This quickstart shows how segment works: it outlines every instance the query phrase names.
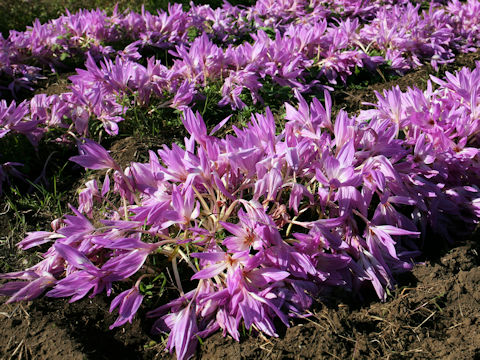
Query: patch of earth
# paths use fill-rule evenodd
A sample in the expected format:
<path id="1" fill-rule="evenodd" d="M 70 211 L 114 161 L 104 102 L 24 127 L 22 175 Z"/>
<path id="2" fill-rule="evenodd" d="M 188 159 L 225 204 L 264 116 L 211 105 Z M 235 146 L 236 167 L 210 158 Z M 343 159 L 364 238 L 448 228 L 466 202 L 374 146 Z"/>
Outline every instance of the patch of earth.
<path id="1" fill-rule="evenodd" d="M 123 168 L 129 166 L 131 162 L 148 162 L 150 158 L 148 154 L 149 150 L 156 152 L 158 149 L 162 148 L 164 144 L 170 144 L 173 142 L 178 142 L 182 141 L 182 135 L 184 132 L 184 128 L 179 129 L 173 129 L 156 137 L 148 136 L 142 136 L 141 139 L 135 136 L 131 136 L 124 138 L 114 140 L 110 148 L 110 153 L 116 162 Z"/>
<path id="2" fill-rule="evenodd" d="M 42 94 L 46 94 L 47 96 L 54 95 L 58 95 L 66 92 L 70 92 L 70 81 L 67 79 L 71 76 L 77 74 L 76 72 L 66 72 L 62 73 L 57 73 L 53 74 L 46 79 L 40 82 L 38 88 L 34 91 L 34 95 Z"/>
<path id="3" fill-rule="evenodd" d="M 109 305 L 105 298 L 98 297 L 94 299 L 87 299 L 71 304 L 66 300 L 44 298 L 31 302 L 24 303 L 6 304 L 0 306 L 0 348 L 0 359 L 82 360 L 87 359 L 154 359 L 159 351 L 156 342 L 147 336 L 148 330 L 138 318 L 119 329 L 109 330 L 108 327 L 114 322 L 117 315 L 108 313 Z"/>

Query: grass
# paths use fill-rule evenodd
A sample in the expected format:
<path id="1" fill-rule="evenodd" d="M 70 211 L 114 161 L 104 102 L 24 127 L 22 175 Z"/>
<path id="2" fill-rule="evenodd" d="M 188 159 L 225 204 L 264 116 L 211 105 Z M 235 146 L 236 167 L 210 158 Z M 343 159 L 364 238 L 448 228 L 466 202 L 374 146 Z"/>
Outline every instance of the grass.
<path id="1" fill-rule="evenodd" d="M 4 183 L 4 193 L 0 198 L 0 272 L 18 270 L 19 264 L 23 267 L 34 264 L 35 253 L 29 252 L 17 252 L 15 245 L 25 236 L 26 232 L 50 228 L 50 222 L 62 216 L 68 209 L 67 203 L 75 203 L 75 192 L 76 184 L 79 173 L 67 159 L 76 153 L 76 148 L 58 144 L 52 141 L 56 136 L 52 133 L 46 135 L 45 140 L 41 142 L 38 149 L 34 148 L 23 135 L 9 136 L 2 139 L 2 146 L 0 162 L 9 161 L 17 161 L 26 165 L 19 170 L 27 176 L 23 179 L 9 177 L 10 183 Z"/>

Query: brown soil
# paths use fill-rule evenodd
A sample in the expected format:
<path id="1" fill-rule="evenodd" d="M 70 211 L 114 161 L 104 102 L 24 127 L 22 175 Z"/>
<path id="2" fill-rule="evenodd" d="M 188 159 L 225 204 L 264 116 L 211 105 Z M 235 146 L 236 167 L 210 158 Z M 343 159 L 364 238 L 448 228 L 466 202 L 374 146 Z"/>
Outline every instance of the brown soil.
<path id="1" fill-rule="evenodd" d="M 141 139 L 131 136 L 121 139 L 115 140 L 110 148 L 110 153 L 116 162 L 123 168 L 129 166 L 131 162 L 148 162 L 149 157 L 148 153 L 149 149 L 155 152 L 163 146 L 163 144 L 170 144 L 173 142 L 180 142 L 182 138 L 181 135 L 184 131 L 183 128 L 178 131 L 173 130 L 170 134 L 165 131 L 165 133 L 157 137 L 145 136 Z"/>
<path id="2" fill-rule="evenodd" d="M 3 355 L 2 359 L 80 359 L 152 359 L 158 351 L 154 349 L 147 335 L 148 329 L 142 327 L 142 323 L 137 319 L 132 325 L 128 324 L 123 329 L 109 330 L 108 326 L 112 324 L 117 315 L 108 313 L 109 305 L 104 298 L 87 299 L 71 304 L 64 300 L 49 299 L 45 298 L 32 302 L 16 304 L 8 304 L 0 306 L 0 332 L 1 336 L 0 347 L 0 355 Z"/>
<path id="3" fill-rule="evenodd" d="M 34 94 L 45 94 L 49 96 L 52 95 L 58 95 L 66 92 L 70 92 L 70 83 L 68 79 L 71 76 L 76 74 L 76 72 L 67 72 L 63 73 L 58 73 L 54 74 L 41 82 L 39 87 L 34 92 Z"/>

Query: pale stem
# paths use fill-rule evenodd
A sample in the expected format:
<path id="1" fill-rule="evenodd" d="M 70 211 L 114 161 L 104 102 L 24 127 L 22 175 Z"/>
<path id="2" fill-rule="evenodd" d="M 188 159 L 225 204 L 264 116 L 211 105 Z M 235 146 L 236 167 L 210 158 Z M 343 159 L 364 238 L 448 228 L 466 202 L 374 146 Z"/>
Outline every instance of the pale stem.
<path id="1" fill-rule="evenodd" d="M 128 214 L 127 205 L 126 198 L 124 197 L 122 197 L 123 206 L 124 210 L 124 216 L 126 221 L 128 221 Z"/>
<path id="2" fill-rule="evenodd" d="M 238 192 L 242 192 L 242 195 L 239 197 L 243 197 L 243 191 L 246 189 L 250 188 L 254 186 L 254 184 L 250 183 L 242 183 L 234 193 L 232 193 L 232 196 L 236 196 L 234 195 L 238 193 Z"/>
<path id="3" fill-rule="evenodd" d="M 289 236 L 291 231 L 294 224 L 293 222 L 297 220 L 299 215 L 292 217 L 292 222 L 290 222 L 288 226 L 286 231 L 286 235 L 287 237 Z"/>
<path id="4" fill-rule="evenodd" d="M 176 259 L 176 255 L 175 255 L 172 260 L 172 267 L 174 274 L 175 280 L 181 296 L 184 296 L 184 292 L 181 284 L 180 277 L 178 271 L 177 263 Z"/>
<path id="5" fill-rule="evenodd" d="M 292 220 L 293 222 L 290 222 L 287 228 L 286 232 L 286 236 L 289 236 L 290 233 L 295 221 L 299 218 L 298 217 L 310 208 L 310 206 L 306 206 L 305 208 L 299 210 L 298 214 L 292 218 Z"/>
<path id="6" fill-rule="evenodd" d="M 192 184 L 192 188 L 197 196 L 201 204 L 204 209 L 209 215 L 209 216 L 213 217 L 213 218 L 216 223 L 217 219 L 217 218 L 213 213 L 203 197 L 193 185 Z"/>
<path id="7" fill-rule="evenodd" d="M 230 205 L 225 212 L 224 216 L 222 216 L 222 220 L 227 220 L 230 216 L 238 202 L 238 199 L 234 201 Z"/>
<path id="8" fill-rule="evenodd" d="M 72 128 L 73 124 L 72 124 L 67 132 L 67 133 L 73 137 L 78 143 L 79 141 L 79 140 L 77 136 L 69 129 Z"/>
<path id="9" fill-rule="evenodd" d="M 179 248 L 177 252 L 181 255 L 181 256 L 187 263 L 195 272 L 197 271 L 196 267 L 194 265 L 185 253 L 180 249 Z"/>
<path id="10" fill-rule="evenodd" d="M 368 225 L 370 224 L 370 221 L 362 214 L 357 210 L 356 209 L 352 209 L 352 212 L 358 216 Z"/>

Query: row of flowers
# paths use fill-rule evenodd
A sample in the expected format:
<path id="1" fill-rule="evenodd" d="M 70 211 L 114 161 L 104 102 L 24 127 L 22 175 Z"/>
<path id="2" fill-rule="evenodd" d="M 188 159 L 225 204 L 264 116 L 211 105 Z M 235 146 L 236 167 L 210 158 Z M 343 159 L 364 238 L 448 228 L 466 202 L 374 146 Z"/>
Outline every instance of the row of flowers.
<path id="1" fill-rule="evenodd" d="M 155 322 L 152 331 L 169 333 L 167 348 L 183 360 L 192 355 L 199 339 L 219 330 L 239 341 L 241 325 L 276 337 L 274 319 L 278 318 L 289 327 L 289 317 L 303 316 L 315 298 L 326 294 L 334 287 L 341 287 L 360 295 L 362 288 L 371 287 L 382 301 L 394 286 L 394 274 L 411 269 L 425 237 L 431 234 L 446 237 L 472 231 L 480 218 L 480 149 L 480 62 L 473 71 L 465 68 L 443 80 L 434 77 L 426 91 L 393 89 L 377 95 L 378 101 L 369 109 L 354 117 L 341 110 L 333 120 L 329 92 L 324 93 L 324 105 L 315 98 L 309 105 L 296 90 L 297 106 L 286 104 L 285 127 L 279 131 L 271 111 L 254 115 L 244 129 L 233 127 L 233 134 L 220 139 L 215 133 L 228 122 L 228 117 L 209 133 L 201 116 L 184 107 L 182 120 L 190 135 L 181 146 L 173 144 L 150 154 L 149 162 L 132 164 L 123 170 L 102 146 L 88 139 L 78 144 L 81 154 L 70 159 L 88 169 L 102 170 L 101 182 L 91 179 L 80 194 L 78 208 L 71 207 L 72 213 L 52 222 L 52 230 L 32 232 L 19 245 L 23 250 L 47 243 L 51 245 L 39 263 L 24 271 L 2 274 L 0 278 L 12 280 L 0 287 L 0 294 L 10 296 L 9 301 L 31 300 L 45 293 L 50 297 L 70 297 L 72 301 L 106 292 L 113 299 L 110 312 L 118 308 L 119 315 L 112 328 L 132 320 L 146 296 L 144 283 L 154 283 L 158 275 L 168 273 L 179 294 L 177 298 L 147 313 Z M 130 280 L 131 288 L 123 291 L 116 283 L 125 285 Z"/>
<path id="2" fill-rule="evenodd" d="M 32 88 L 33 83 L 43 76 L 42 68 L 48 68 L 53 72 L 68 68 L 68 61 L 82 58 L 87 52 L 97 61 L 104 57 L 114 58 L 118 56 L 130 60 L 138 60 L 141 56 L 139 51 L 146 47 L 161 49 L 189 48 L 193 39 L 200 35 L 206 35 L 212 41 L 222 44 L 223 49 L 247 40 L 253 35 L 253 41 L 260 42 L 257 49 L 283 46 L 284 57 L 271 57 L 269 61 L 278 64 L 280 75 L 282 67 L 289 67 L 292 72 L 314 66 L 318 67 L 321 75 L 326 75 L 329 82 L 335 82 L 338 76 L 344 81 L 356 65 L 373 67 L 379 62 L 388 62 L 392 69 L 403 72 L 420 65 L 424 61 L 430 61 L 433 66 L 450 61 L 454 56 L 453 51 L 469 51 L 478 47 L 480 30 L 478 26 L 480 3 L 476 0 L 470 0 L 465 3 L 454 0 L 445 5 L 432 3 L 429 9 L 420 11 L 420 7 L 404 0 L 393 5 L 380 1 L 351 1 L 280 1 L 260 0 L 253 6 L 246 8 L 227 4 L 215 10 L 206 5 L 200 6 L 193 5 L 185 12 L 179 4 L 170 6 L 167 13 L 159 11 L 155 16 L 144 10 L 141 14 L 129 11 L 118 12 L 108 15 L 103 11 L 80 11 L 74 14 L 68 14 L 44 24 L 37 22 L 25 32 L 11 31 L 7 40 L 0 36 L 0 74 L 4 79 L 4 86 L 14 93 L 21 88 Z M 263 29 L 276 36 L 275 41 L 264 39 Z M 257 65 L 265 60 L 261 55 L 259 59 L 250 59 Z M 180 60 L 187 61 L 181 52 L 175 51 Z M 243 70 L 249 64 L 239 65 Z"/>
<path id="3" fill-rule="evenodd" d="M 40 68 L 27 64 L 31 62 L 54 69 L 61 68 L 66 59 L 81 56 L 88 50 L 96 59 L 120 53 L 126 55 L 132 53 L 130 46 L 152 46 L 158 48 L 169 48 L 189 42 L 188 30 L 204 33 L 224 43 L 235 42 L 262 27 L 274 27 L 281 30 L 287 24 L 297 21 L 306 22 L 320 18 L 330 18 L 333 14 L 343 17 L 371 17 L 380 7 L 383 2 L 371 1 L 368 7 L 365 1 L 294 1 L 280 1 L 260 0 L 252 7 L 232 6 L 227 3 L 221 8 L 213 9 L 209 5 L 197 6 L 191 4 L 189 11 L 184 11 L 179 3 L 168 7 L 168 11 L 158 11 L 156 15 L 143 10 L 140 14 L 128 10 L 122 13 L 115 9 L 111 15 L 99 10 L 92 11 L 82 10 L 74 14 L 68 13 L 45 24 L 36 21 L 26 32 L 12 31 L 7 39 L 0 38 L 0 46 L 1 72 L 16 79 L 11 85 L 11 89 L 22 86 L 27 86 L 40 75 Z M 115 50 L 122 45 L 126 45 L 126 50 Z"/>

